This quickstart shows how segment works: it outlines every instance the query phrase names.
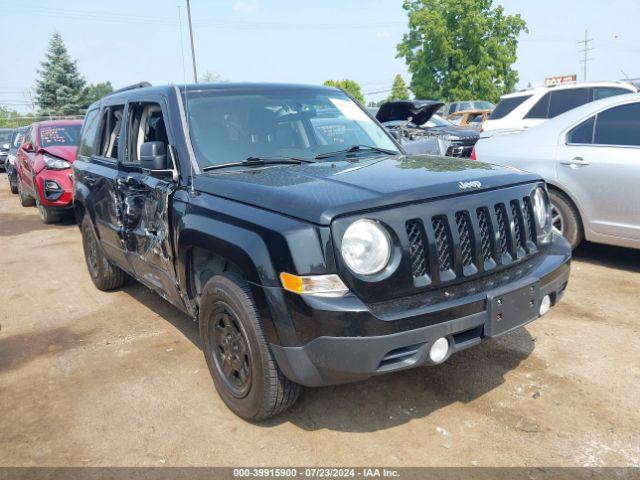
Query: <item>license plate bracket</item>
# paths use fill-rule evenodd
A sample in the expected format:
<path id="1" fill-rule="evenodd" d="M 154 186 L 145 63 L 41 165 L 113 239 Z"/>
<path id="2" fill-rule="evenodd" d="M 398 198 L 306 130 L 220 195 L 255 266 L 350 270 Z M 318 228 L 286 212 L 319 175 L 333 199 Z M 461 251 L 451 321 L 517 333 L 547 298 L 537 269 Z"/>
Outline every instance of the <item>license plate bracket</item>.
<path id="1" fill-rule="evenodd" d="M 538 317 L 540 302 L 540 293 L 539 282 L 535 282 L 513 290 L 493 294 L 488 297 L 488 303 L 489 317 L 485 329 L 485 336 L 490 337 L 498 336 L 527 323 Z"/>

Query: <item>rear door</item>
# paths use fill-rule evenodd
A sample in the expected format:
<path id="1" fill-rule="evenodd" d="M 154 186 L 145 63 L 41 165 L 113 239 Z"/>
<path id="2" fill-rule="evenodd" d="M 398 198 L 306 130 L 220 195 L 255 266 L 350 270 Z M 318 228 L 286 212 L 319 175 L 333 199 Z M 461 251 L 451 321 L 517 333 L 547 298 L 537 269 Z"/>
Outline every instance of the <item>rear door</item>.
<path id="1" fill-rule="evenodd" d="M 586 218 L 587 228 L 595 234 L 640 241 L 640 196 L 637 191 L 640 186 L 640 103 L 630 103 L 609 108 L 586 120 L 568 132 L 565 144 L 559 146 L 557 171 L 559 180 L 575 196 Z"/>
<path id="2" fill-rule="evenodd" d="M 170 206 L 171 196 L 176 187 L 177 171 L 169 152 L 172 138 L 165 122 L 167 108 L 163 97 L 147 95 L 138 102 L 130 102 L 127 107 L 126 122 L 126 143 L 118 182 L 123 204 L 123 234 L 127 258 L 137 277 L 144 283 L 178 306 L 184 305 L 179 291 L 174 261 L 170 219 Z M 173 172 L 151 172 L 142 168 L 139 161 L 140 149 L 144 142 L 159 141 L 164 143 Z"/>
<path id="3" fill-rule="evenodd" d="M 97 116 L 85 120 L 86 124 L 85 130 L 90 127 L 89 120 L 96 121 L 90 126 L 97 129 L 95 146 L 81 145 L 79 150 L 84 158 L 90 158 L 84 169 L 77 171 L 77 175 L 82 177 L 75 180 L 86 184 L 89 193 L 85 201 L 85 205 L 90 212 L 103 249 L 108 257 L 127 270 L 130 270 L 125 254 L 123 234 L 122 215 L 122 200 L 118 192 L 119 164 L 123 148 L 123 130 L 124 104 L 120 103 L 107 104 Z"/>

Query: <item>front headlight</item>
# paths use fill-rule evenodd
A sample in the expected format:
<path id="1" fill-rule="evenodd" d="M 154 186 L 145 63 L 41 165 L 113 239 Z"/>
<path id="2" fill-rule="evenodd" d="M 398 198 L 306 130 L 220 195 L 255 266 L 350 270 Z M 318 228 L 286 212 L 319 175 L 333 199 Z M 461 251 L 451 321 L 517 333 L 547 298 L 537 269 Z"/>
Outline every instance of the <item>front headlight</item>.
<path id="1" fill-rule="evenodd" d="M 70 168 L 71 164 L 65 160 L 47 155 L 44 155 L 43 157 L 45 164 L 49 169 L 56 170 L 61 170 Z"/>
<path id="2" fill-rule="evenodd" d="M 532 195 L 532 200 L 534 213 L 539 231 L 542 233 L 546 231 L 549 220 L 549 205 L 546 192 L 541 186 L 535 189 Z"/>
<path id="3" fill-rule="evenodd" d="M 364 219 L 355 221 L 346 230 L 341 243 L 341 253 L 344 260 L 347 265 L 354 273 L 362 275 L 372 275 L 378 273 L 384 269 L 389 262 L 391 254 L 391 241 L 387 232 L 378 222 L 372 220 Z"/>

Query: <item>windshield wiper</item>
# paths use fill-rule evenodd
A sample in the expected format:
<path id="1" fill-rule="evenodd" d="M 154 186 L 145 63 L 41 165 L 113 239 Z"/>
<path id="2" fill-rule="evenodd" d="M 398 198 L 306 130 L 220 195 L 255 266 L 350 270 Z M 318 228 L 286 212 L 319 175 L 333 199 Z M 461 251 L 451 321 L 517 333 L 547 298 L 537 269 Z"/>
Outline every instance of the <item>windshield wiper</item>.
<path id="1" fill-rule="evenodd" d="M 316 155 L 315 159 L 319 160 L 345 154 L 358 152 L 360 151 L 371 150 L 389 155 L 397 155 L 401 152 L 367 145 L 353 145 L 348 148 L 336 151 L 331 152 L 327 152 Z"/>
<path id="2" fill-rule="evenodd" d="M 228 167 L 247 166 L 272 165 L 281 164 L 294 164 L 298 165 L 302 163 L 315 163 L 314 160 L 294 157 L 265 157 L 251 156 L 244 160 L 237 162 L 232 162 L 214 165 L 210 165 L 202 168 L 202 171 L 209 171 Z"/>

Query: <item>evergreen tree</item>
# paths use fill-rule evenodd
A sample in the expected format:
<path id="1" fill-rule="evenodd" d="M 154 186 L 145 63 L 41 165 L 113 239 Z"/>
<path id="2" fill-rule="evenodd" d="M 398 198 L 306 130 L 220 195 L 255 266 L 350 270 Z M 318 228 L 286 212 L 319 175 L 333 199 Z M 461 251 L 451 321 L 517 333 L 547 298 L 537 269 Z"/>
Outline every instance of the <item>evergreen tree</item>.
<path id="1" fill-rule="evenodd" d="M 406 84 L 400 74 L 397 74 L 394 79 L 390 96 L 388 100 L 390 101 L 395 100 L 409 100 L 409 92 L 407 88 Z"/>
<path id="2" fill-rule="evenodd" d="M 64 115 L 81 114 L 85 105 L 84 96 L 85 81 L 78 71 L 77 62 L 71 59 L 60 34 L 56 32 L 50 39 L 48 51 L 45 56 L 45 61 L 41 62 L 42 69 L 38 71 L 40 78 L 37 82 L 36 91 L 36 99 L 42 114 Z"/>

